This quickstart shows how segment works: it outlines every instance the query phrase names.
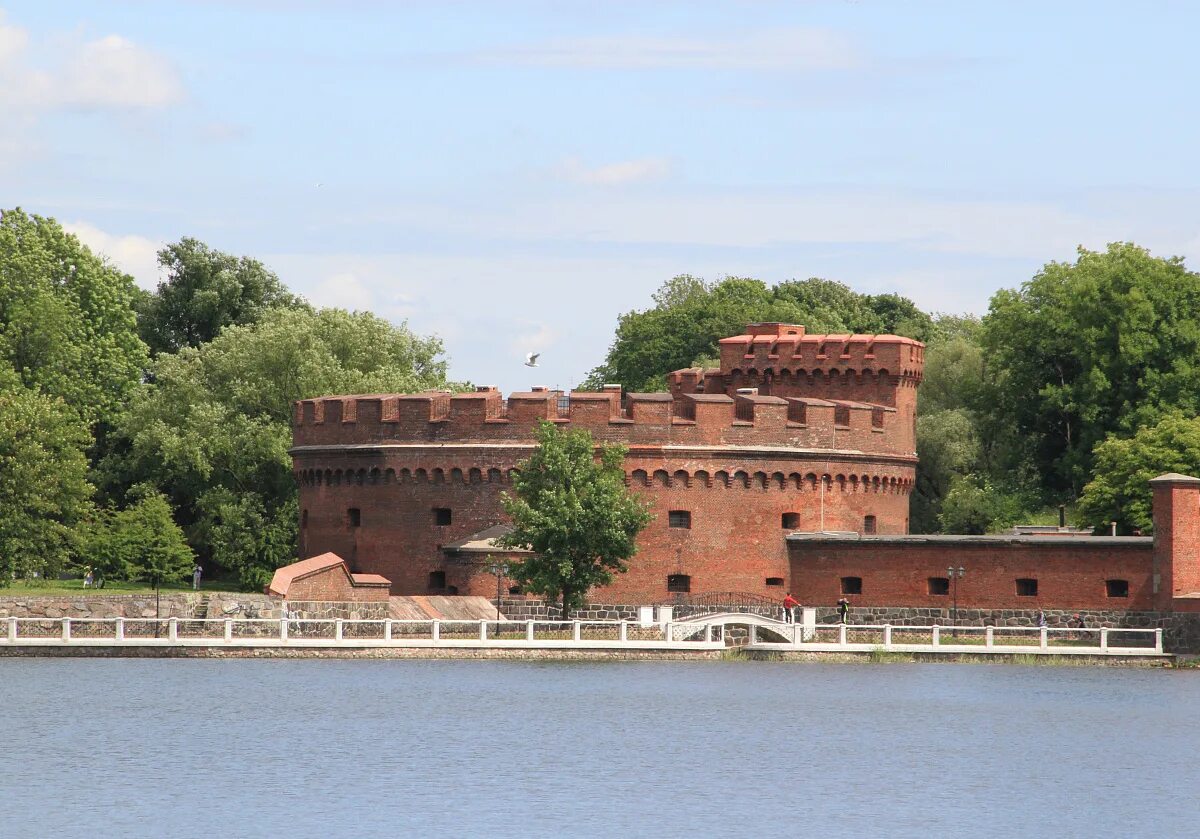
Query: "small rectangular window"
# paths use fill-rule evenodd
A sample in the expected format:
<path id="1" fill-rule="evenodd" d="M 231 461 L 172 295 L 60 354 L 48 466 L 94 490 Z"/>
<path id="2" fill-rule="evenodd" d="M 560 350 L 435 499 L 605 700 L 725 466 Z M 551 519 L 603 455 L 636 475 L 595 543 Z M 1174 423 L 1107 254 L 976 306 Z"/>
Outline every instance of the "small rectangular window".
<path id="1" fill-rule="evenodd" d="M 361 526 L 361 513 L 359 508 L 349 508 L 347 511 L 347 517 L 348 523 L 351 528 L 356 528 Z"/>
<path id="2" fill-rule="evenodd" d="M 782 587 L 784 584 L 784 579 L 780 577 L 770 577 L 765 579 L 765 584 L 768 586 L 777 586 Z"/>
<path id="3" fill-rule="evenodd" d="M 308 524 L 308 510 L 304 509 L 302 512 L 301 523 L 301 528 L 307 528 Z"/>
<path id="4" fill-rule="evenodd" d="M 690 592 L 690 576 L 685 574 L 673 574 L 667 576 L 667 588 L 668 592 L 681 593 L 686 593 Z"/>
<path id="5" fill-rule="evenodd" d="M 928 580 L 928 594 L 937 596 L 948 595 L 950 590 L 950 582 L 948 578 L 938 577 L 930 577 Z"/>
<path id="6" fill-rule="evenodd" d="M 452 511 L 448 508 L 435 508 L 434 510 L 435 526 L 447 526 L 451 524 L 452 520 Z"/>
<path id="7" fill-rule="evenodd" d="M 445 589 L 446 585 L 445 571 L 434 571 L 429 573 L 428 578 L 428 588 L 432 591 L 439 591 Z"/>
<path id="8" fill-rule="evenodd" d="M 1129 595 L 1129 584 L 1127 580 L 1117 579 L 1106 580 L 1106 596 L 1110 598 L 1127 598 Z"/>
<path id="9" fill-rule="evenodd" d="M 848 427 L 850 424 L 850 411 L 848 406 L 835 406 L 834 417 L 835 426 Z"/>
<path id="10" fill-rule="evenodd" d="M 781 521 L 782 528 L 794 530 L 800 528 L 800 514 L 796 512 L 786 512 L 782 514 Z"/>
<path id="11" fill-rule="evenodd" d="M 1019 596 L 1036 596 L 1038 593 L 1038 580 L 1033 578 L 1020 578 L 1015 581 L 1016 585 L 1016 594 Z"/>
<path id="12" fill-rule="evenodd" d="M 670 510 L 668 516 L 669 528 L 678 528 L 689 529 L 691 526 L 691 516 L 690 511 L 682 510 Z"/>
<path id="13" fill-rule="evenodd" d="M 853 594 L 857 595 L 862 593 L 862 577 L 850 576 L 841 578 L 841 593 L 844 595 L 849 594 Z"/>
<path id="14" fill-rule="evenodd" d="M 868 515 L 864 517 L 863 530 L 863 534 L 875 534 L 877 531 L 877 523 L 876 516 L 872 515 Z"/>

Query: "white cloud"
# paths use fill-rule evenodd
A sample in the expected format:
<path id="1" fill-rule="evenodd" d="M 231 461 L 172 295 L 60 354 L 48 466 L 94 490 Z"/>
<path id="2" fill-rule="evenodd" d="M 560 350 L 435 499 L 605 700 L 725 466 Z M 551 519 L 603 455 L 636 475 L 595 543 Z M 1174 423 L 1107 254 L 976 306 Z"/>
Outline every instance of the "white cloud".
<path id="1" fill-rule="evenodd" d="M 116 267 L 133 276 L 139 286 L 148 290 L 155 289 L 160 279 L 160 273 L 156 255 L 165 243 L 134 235 L 116 235 L 108 233 L 87 222 L 78 221 L 63 224 L 64 230 L 73 234 L 93 251 L 109 259 Z"/>
<path id="2" fill-rule="evenodd" d="M 724 38 L 691 38 L 632 35 L 617 37 L 587 37 L 551 40 L 544 43 L 478 53 L 473 58 L 488 63 L 616 69 L 676 68 L 765 71 L 847 69 L 861 65 L 862 59 L 856 47 L 841 34 L 825 28 L 792 27 L 738 33 Z"/>
<path id="3" fill-rule="evenodd" d="M 666 177 L 671 171 L 671 162 L 663 158 L 648 158 L 616 162 L 589 168 L 577 158 L 567 158 L 558 169 L 564 178 L 572 182 L 590 185 L 609 186 L 656 180 Z"/>
<path id="4" fill-rule="evenodd" d="M 516 332 L 508 346 L 514 357 L 523 361 L 527 353 L 543 353 L 555 344 L 560 336 L 560 331 L 545 323 L 534 323 Z"/>
<path id="5" fill-rule="evenodd" d="M 116 35 L 109 35 L 99 39 L 85 43 L 63 68 L 55 83 L 59 100 L 65 105 L 100 108 L 159 108 L 182 101 L 183 87 L 173 67 L 162 57 Z"/>
<path id="6" fill-rule="evenodd" d="M 91 40 L 83 40 L 74 35 L 48 39 L 29 50 L 30 38 L 28 30 L 6 23 L 0 11 L 0 103 L 35 111 L 69 108 L 108 109 L 157 109 L 177 103 L 184 98 L 184 89 L 177 72 L 165 58 L 118 35 L 112 34 Z"/>
<path id="7" fill-rule="evenodd" d="M 321 307 L 334 307 L 354 311 L 371 311 L 374 296 L 370 289 L 354 273 L 342 272 L 327 277 L 306 292 L 305 296 L 315 305 Z"/>

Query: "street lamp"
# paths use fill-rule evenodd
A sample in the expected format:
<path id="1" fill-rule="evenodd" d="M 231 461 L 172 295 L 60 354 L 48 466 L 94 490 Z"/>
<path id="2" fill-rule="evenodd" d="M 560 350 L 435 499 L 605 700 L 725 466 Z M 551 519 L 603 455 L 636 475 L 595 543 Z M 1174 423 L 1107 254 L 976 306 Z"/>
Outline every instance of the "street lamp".
<path id="1" fill-rule="evenodd" d="M 947 568 L 948 583 L 950 582 L 952 590 L 952 633 L 953 637 L 957 638 L 957 596 L 958 580 L 964 576 L 965 572 L 965 568 L 960 566 L 956 569 L 952 566 Z"/>
<path id="2" fill-rule="evenodd" d="M 496 576 L 496 620 L 498 623 L 501 619 L 500 605 L 502 581 L 507 570 L 506 564 L 488 557 L 491 561 L 488 566 L 488 571 Z"/>

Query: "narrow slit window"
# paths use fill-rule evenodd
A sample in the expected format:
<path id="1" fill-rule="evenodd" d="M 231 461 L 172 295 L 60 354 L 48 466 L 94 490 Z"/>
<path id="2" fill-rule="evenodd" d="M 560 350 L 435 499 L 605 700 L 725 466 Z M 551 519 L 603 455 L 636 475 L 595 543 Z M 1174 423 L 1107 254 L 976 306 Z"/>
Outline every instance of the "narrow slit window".
<path id="1" fill-rule="evenodd" d="M 864 517 L 863 526 L 863 534 L 877 534 L 877 520 L 875 515 L 868 515 Z"/>
<path id="2" fill-rule="evenodd" d="M 348 525 L 352 528 L 357 528 L 361 526 L 361 512 L 359 508 L 349 508 L 347 511 L 347 517 Z"/>

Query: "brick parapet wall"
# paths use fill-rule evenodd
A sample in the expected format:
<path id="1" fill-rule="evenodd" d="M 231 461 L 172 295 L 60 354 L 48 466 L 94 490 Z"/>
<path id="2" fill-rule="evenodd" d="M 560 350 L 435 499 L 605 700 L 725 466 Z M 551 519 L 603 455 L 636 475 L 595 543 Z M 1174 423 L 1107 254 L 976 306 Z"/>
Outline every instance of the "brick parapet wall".
<path id="1" fill-rule="evenodd" d="M 571 393 L 566 410 L 560 409 L 558 392 L 549 391 L 511 394 L 506 402 L 496 390 L 464 394 L 430 393 L 407 395 L 352 395 L 303 400 L 295 404 L 293 443 L 295 447 L 437 443 L 532 443 L 541 420 L 549 420 L 566 427 L 588 429 L 597 440 L 631 446 L 724 446 L 751 448 L 829 449 L 908 458 L 916 456 L 907 419 L 890 406 L 860 403 L 854 399 L 791 398 L 714 395 L 627 394 L 623 400 L 618 392 Z"/>
<path id="2" fill-rule="evenodd" d="M 948 609 L 955 598 L 953 587 L 945 594 L 933 594 L 928 586 L 930 578 L 946 578 L 948 566 L 965 568 L 965 576 L 956 580 L 959 609 L 1045 609 L 1120 611 L 1156 609 L 1152 584 L 1153 544 L 1149 538 L 1108 539 L 1097 537 L 981 541 L 957 540 L 922 542 L 917 536 L 910 539 L 789 539 L 790 584 L 793 595 L 805 602 L 833 605 L 845 595 L 856 608 L 900 604 L 913 608 Z M 1017 579 L 1037 580 L 1037 595 L 1027 596 L 1018 594 Z M 1124 597 L 1109 596 L 1108 580 L 1127 582 L 1128 594 Z M 861 594 L 843 593 L 843 578 L 861 579 Z"/>

